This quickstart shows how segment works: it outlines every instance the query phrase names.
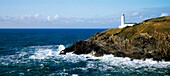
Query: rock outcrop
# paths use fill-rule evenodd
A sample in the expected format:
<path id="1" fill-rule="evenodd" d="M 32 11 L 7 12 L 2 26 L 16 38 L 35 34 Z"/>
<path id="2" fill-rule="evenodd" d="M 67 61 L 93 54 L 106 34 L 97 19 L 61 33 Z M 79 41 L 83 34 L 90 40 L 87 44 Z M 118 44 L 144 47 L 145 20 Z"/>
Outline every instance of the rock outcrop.
<path id="1" fill-rule="evenodd" d="M 98 33 L 93 36 L 87 40 L 79 41 L 75 43 L 61 52 L 60 54 L 64 54 L 68 52 L 72 52 L 76 54 L 88 54 L 90 53 L 94 55 L 95 56 L 101 56 L 105 54 L 113 54 L 114 56 L 121 57 L 129 57 L 133 59 L 141 59 L 152 58 L 155 60 L 161 60 L 170 61 L 170 16 L 166 16 L 166 17 L 153 18 L 153 19 L 146 20 L 142 22 L 131 27 L 126 27 L 121 29 L 119 28 L 112 29 L 106 30 L 100 33 Z"/>

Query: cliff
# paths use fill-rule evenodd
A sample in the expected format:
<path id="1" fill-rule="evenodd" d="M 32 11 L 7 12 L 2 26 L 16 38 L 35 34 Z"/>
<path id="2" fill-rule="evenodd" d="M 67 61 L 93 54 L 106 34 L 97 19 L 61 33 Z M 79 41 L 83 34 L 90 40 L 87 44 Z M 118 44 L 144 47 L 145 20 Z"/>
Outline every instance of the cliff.
<path id="1" fill-rule="evenodd" d="M 152 58 L 155 60 L 161 60 L 170 61 L 170 16 L 165 16 L 167 17 L 162 17 L 149 19 L 142 22 L 131 27 L 126 27 L 121 29 L 119 28 L 115 28 L 106 30 L 100 33 L 97 33 L 93 36 L 87 40 L 79 41 L 75 43 L 69 47 L 63 50 L 60 54 L 64 54 L 68 52 L 72 52 L 76 54 L 88 54 L 90 53 L 95 56 L 101 56 L 105 54 L 113 54 L 114 56 L 121 57 L 129 57 L 133 59 L 141 59 Z"/>

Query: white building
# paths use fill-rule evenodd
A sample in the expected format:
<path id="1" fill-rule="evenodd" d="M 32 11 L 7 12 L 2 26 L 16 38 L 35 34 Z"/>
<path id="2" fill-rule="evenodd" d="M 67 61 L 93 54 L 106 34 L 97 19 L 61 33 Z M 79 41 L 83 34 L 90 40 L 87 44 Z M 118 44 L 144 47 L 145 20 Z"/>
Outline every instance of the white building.
<path id="1" fill-rule="evenodd" d="M 121 28 L 128 26 L 132 26 L 136 24 L 137 23 L 125 23 L 125 16 L 126 15 L 122 14 L 121 19 L 121 25 L 118 27 Z"/>

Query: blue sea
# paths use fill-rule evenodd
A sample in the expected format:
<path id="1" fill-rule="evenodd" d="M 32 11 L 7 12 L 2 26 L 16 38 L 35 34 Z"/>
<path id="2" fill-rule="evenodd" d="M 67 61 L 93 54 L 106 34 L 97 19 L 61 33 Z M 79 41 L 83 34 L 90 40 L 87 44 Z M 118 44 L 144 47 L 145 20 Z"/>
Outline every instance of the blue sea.
<path id="1" fill-rule="evenodd" d="M 127 57 L 123 58 L 119 57 L 115 57 L 112 55 L 105 55 L 102 57 L 95 57 L 89 54 L 87 55 L 77 55 L 70 53 L 65 54 L 67 55 L 59 55 L 59 52 L 67 47 L 71 45 L 75 42 L 81 40 L 85 40 L 87 39 L 96 33 L 99 32 L 106 30 L 107 29 L 0 29 L 0 76 L 22 76 L 26 75 L 27 76 L 161 76 L 170 75 L 170 62 L 160 61 L 153 61 L 152 59 L 140 60 L 135 59 L 133 60 Z"/>

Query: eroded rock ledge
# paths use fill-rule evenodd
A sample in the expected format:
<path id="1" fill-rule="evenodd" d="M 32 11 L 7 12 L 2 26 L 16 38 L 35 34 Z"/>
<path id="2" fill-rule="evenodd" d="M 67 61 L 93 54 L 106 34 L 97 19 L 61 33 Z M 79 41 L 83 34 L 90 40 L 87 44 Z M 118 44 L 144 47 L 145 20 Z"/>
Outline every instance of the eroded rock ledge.
<path id="1" fill-rule="evenodd" d="M 142 22 L 131 27 L 126 27 L 122 29 L 117 28 L 113 29 L 110 29 L 96 34 L 87 40 L 82 40 L 75 43 L 61 52 L 60 54 L 65 54 L 68 52 L 72 52 L 76 54 L 88 54 L 90 53 L 95 56 L 102 56 L 105 54 L 113 54 L 114 56 L 121 57 L 129 57 L 133 59 L 141 59 L 152 58 L 155 60 L 161 60 L 170 61 L 170 16 L 166 16 L 168 17 L 162 17 L 150 19 Z"/>

